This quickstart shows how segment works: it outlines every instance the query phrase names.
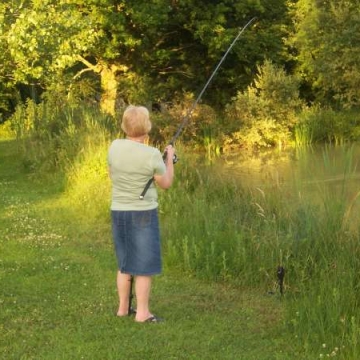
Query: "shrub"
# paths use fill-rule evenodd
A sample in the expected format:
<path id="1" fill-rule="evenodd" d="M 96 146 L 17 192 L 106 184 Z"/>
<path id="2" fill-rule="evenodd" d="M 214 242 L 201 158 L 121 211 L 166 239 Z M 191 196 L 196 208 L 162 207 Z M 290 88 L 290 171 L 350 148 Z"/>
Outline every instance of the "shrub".
<path id="1" fill-rule="evenodd" d="M 299 84 L 298 80 L 293 76 L 287 75 L 285 71 L 273 64 L 269 61 L 265 61 L 263 65 L 258 67 L 258 74 L 253 85 L 248 87 L 246 91 L 238 93 L 226 107 L 226 112 L 229 123 L 237 123 L 237 129 L 229 136 L 232 141 L 228 141 L 228 145 L 234 146 L 259 147 L 281 145 L 290 141 L 292 132 L 297 121 L 297 114 L 303 105 L 298 92 Z"/>
<path id="2" fill-rule="evenodd" d="M 16 135 L 14 130 L 13 129 L 10 121 L 5 121 L 4 123 L 0 124 L 0 139 L 10 139 L 15 137 Z"/>

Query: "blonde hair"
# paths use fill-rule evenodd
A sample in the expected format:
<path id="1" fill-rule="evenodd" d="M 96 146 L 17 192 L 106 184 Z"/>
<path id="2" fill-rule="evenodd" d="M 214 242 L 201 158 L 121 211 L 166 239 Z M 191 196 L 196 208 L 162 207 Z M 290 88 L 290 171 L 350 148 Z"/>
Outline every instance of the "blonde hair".
<path id="1" fill-rule="evenodd" d="M 147 108 L 143 106 L 136 106 L 130 105 L 124 110 L 121 126 L 122 130 L 129 136 L 133 137 L 137 137 L 145 135 L 149 133 L 151 129 L 152 125 L 149 116 L 149 112 Z"/>

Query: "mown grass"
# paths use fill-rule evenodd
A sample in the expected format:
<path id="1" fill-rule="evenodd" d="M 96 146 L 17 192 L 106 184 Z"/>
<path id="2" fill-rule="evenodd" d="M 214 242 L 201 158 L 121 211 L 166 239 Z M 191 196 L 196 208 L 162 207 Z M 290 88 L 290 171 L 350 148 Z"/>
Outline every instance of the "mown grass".
<path id="1" fill-rule="evenodd" d="M 155 279 L 152 297 L 152 308 L 155 313 L 164 317 L 167 321 L 162 324 L 137 324 L 130 318 L 120 319 L 114 316 L 117 304 L 115 280 L 116 264 L 113 253 L 109 223 L 89 218 L 72 210 L 73 206 L 63 192 L 63 178 L 54 176 L 38 178 L 24 173 L 18 154 L 17 143 L 13 141 L 0 141 L 0 177 L 1 181 L 0 224 L 0 333 L 0 358 L 5 359 L 245 359 L 307 359 L 288 331 L 284 321 L 284 304 L 278 295 L 268 295 L 264 289 L 240 287 L 221 281 L 200 280 L 188 273 L 172 269 L 167 265 L 163 275 Z M 169 222 L 163 213 L 164 223 Z"/>

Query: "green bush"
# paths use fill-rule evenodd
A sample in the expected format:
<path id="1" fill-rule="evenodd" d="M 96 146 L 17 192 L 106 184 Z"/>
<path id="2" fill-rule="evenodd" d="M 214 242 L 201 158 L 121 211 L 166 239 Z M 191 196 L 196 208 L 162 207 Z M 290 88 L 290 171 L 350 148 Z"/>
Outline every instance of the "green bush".
<path id="1" fill-rule="evenodd" d="M 236 124 L 237 129 L 230 134 L 227 140 L 227 148 L 239 146 L 254 147 L 263 147 L 286 144 L 292 141 L 292 132 L 297 122 L 297 114 L 303 105 L 299 97 L 299 81 L 293 76 L 287 75 L 285 71 L 273 64 L 269 61 L 265 61 L 263 65 L 258 68 L 258 74 L 253 85 L 248 87 L 246 91 L 240 92 L 233 98 L 231 103 L 226 107 L 227 121 L 231 124 Z"/>
<path id="2" fill-rule="evenodd" d="M 176 101 L 169 107 L 163 106 L 160 112 L 152 112 L 151 117 L 153 124 L 152 137 L 156 143 L 161 143 L 169 141 L 173 138 L 182 124 L 186 124 L 180 129 L 181 141 L 195 145 L 201 148 L 208 145 L 210 137 L 214 141 L 218 136 L 220 126 L 218 116 L 215 110 L 209 106 L 204 104 L 199 104 L 193 109 L 194 102 L 195 100 L 192 94 L 186 93 L 180 100 Z M 193 110 L 191 114 L 189 114 L 190 110 Z"/>
<path id="3" fill-rule="evenodd" d="M 5 122 L 0 124 L 0 139 L 10 139 L 16 137 L 15 131 L 13 130 L 12 125 L 10 121 L 5 121 Z"/>

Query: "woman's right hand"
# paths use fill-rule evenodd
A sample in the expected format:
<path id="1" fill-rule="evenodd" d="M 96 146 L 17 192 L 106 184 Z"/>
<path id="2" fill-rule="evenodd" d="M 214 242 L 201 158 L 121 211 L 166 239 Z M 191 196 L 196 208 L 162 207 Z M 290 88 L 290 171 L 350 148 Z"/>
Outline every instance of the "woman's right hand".
<path id="1" fill-rule="evenodd" d="M 173 162 L 173 161 L 175 153 L 175 148 L 171 145 L 167 145 L 165 149 L 166 155 L 166 163 L 168 164 L 170 161 L 170 159 L 172 164 Z"/>
<path id="2" fill-rule="evenodd" d="M 162 175 L 154 175 L 154 178 L 157 184 L 163 189 L 167 189 L 172 185 L 174 176 L 174 171 L 173 158 L 175 154 L 175 149 L 172 145 L 168 145 L 165 149 L 164 155 L 166 155 L 165 162 L 166 168 L 166 172 Z"/>

